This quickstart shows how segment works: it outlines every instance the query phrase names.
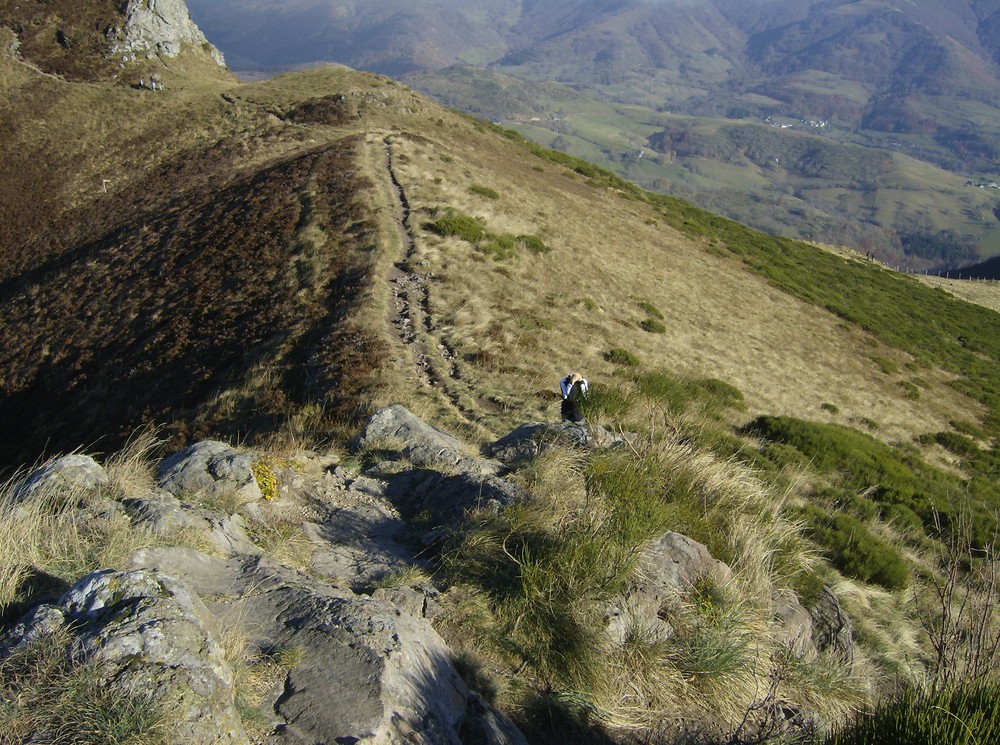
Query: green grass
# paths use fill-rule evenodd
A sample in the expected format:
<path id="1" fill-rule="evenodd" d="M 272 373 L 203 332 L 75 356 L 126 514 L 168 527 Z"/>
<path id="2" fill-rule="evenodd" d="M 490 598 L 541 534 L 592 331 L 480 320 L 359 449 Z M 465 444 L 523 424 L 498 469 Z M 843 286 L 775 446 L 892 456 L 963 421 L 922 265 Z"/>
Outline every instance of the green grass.
<path id="1" fill-rule="evenodd" d="M 445 209 L 442 216 L 425 224 L 425 229 L 443 237 L 456 237 L 473 245 L 476 251 L 485 254 L 498 261 L 512 260 L 518 256 L 521 248 L 538 255 L 548 253 L 552 250 L 539 236 L 531 234 L 513 235 L 508 233 L 496 234 L 487 229 L 482 220 L 473 217 L 454 209 Z"/>
<path id="2" fill-rule="evenodd" d="M 494 189 L 478 184 L 474 184 L 468 188 L 469 193 L 489 199 L 496 200 L 500 198 L 500 194 Z"/>
<path id="3" fill-rule="evenodd" d="M 640 327 L 645 331 L 650 332 L 648 333 L 662 334 L 666 333 L 666 326 L 662 322 L 652 318 L 647 318 L 640 322 Z"/>
<path id="4" fill-rule="evenodd" d="M 872 712 L 859 712 L 850 723 L 824 740 L 824 745 L 924 745 L 929 742 L 951 745 L 983 745 L 1000 740 L 1000 683 L 994 680 L 962 684 L 946 691 L 928 692 L 907 688 L 900 696 L 880 702 Z"/>
<path id="5" fill-rule="evenodd" d="M 850 515 L 842 512 L 831 514 L 811 504 L 801 510 L 801 517 L 807 521 L 814 539 L 822 546 L 831 563 L 846 575 L 868 582 L 876 583 L 890 590 L 905 588 L 909 581 L 909 572 L 902 556 L 888 543 L 873 535 L 861 521 Z"/>
<path id="6" fill-rule="evenodd" d="M 762 453 L 765 459 L 777 466 L 809 464 L 814 471 L 831 479 L 844 495 L 865 493 L 878 505 L 884 517 L 888 516 L 890 507 L 905 508 L 904 515 L 918 515 L 927 532 L 933 534 L 939 520 L 948 527 L 964 509 L 972 513 L 974 522 L 974 547 L 983 548 L 991 542 L 996 511 L 1000 508 L 1000 490 L 991 480 L 980 477 L 965 479 L 929 465 L 914 448 L 891 447 L 867 434 L 841 425 L 810 422 L 789 417 L 766 417 L 758 417 L 747 427 L 747 431 L 770 442 L 783 444 L 799 455 L 793 459 L 786 455 L 789 451 L 767 446 Z"/>
<path id="7" fill-rule="evenodd" d="M 640 365 L 640 359 L 635 353 L 623 348 L 615 348 L 608 351 L 605 355 L 605 359 L 614 364 L 626 367 L 636 367 Z"/>

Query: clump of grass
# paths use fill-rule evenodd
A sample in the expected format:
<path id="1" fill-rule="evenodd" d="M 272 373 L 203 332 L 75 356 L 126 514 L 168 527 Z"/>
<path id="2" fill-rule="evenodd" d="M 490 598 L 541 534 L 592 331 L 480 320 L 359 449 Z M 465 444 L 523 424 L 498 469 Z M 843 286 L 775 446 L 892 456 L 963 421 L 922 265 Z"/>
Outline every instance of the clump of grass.
<path id="1" fill-rule="evenodd" d="M 994 679 L 951 687 L 946 690 L 934 692 L 908 687 L 899 696 L 882 701 L 871 712 L 863 711 L 856 714 L 852 721 L 824 740 L 824 745 L 916 745 L 926 743 L 947 743 L 951 745 L 978 745 L 989 742 L 996 742 L 1000 736 L 1000 683 Z"/>
<path id="2" fill-rule="evenodd" d="M 638 301 L 638 306 L 652 318 L 662 321 L 666 318 L 660 309 L 652 303 L 646 300 Z"/>
<path id="3" fill-rule="evenodd" d="M 234 704 L 244 727 L 253 742 L 264 741 L 272 726 L 263 704 L 266 694 L 293 669 L 300 664 L 304 657 L 304 650 L 301 646 L 277 647 L 262 649 L 251 642 L 249 634 L 245 631 L 241 611 L 237 608 L 229 619 L 221 642 L 233 670 L 235 694 Z"/>
<path id="4" fill-rule="evenodd" d="M 626 367 L 636 367 L 640 365 L 640 359 L 636 354 L 624 348 L 613 348 L 604 355 L 606 360 L 614 364 Z"/>
<path id="5" fill-rule="evenodd" d="M 635 394 L 623 386 L 613 385 L 593 384 L 587 394 L 579 403 L 580 410 L 588 420 L 596 422 L 606 420 L 620 420 L 630 411 L 635 402 Z"/>
<path id="6" fill-rule="evenodd" d="M 523 234 L 517 236 L 517 241 L 528 250 L 533 253 L 540 254 L 545 254 L 551 252 L 552 248 L 545 244 L 541 238 L 533 234 Z"/>
<path id="7" fill-rule="evenodd" d="M 474 184 L 468 188 L 469 193 L 489 199 L 496 200 L 500 198 L 500 194 L 496 190 L 489 187 L 478 184 Z"/>
<path id="8" fill-rule="evenodd" d="M 103 508 L 91 513 L 86 509 L 106 498 L 101 490 L 90 491 L 77 487 L 49 484 L 34 491 L 27 500 L 15 498 L 14 483 L 9 483 L 0 488 L 0 553 L 5 557 L 0 566 L 0 618 L 8 618 L 39 602 L 50 600 L 79 578 L 99 568 L 122 567 L 137 549 L 157 544 L 161 540 L 146 531 L 133 529 L 128 518 L 120 512 Z"/>
<path id="9" fill-rule="evenodd" d="M 832 403 L 826 402 L 820 403 L 820 409 L 829 413 L 835 415 L 839 413 L 839 407 Z"/>
<path id="10" fill-rule="evenodd" d="M 653 318 L 647 318 L 640 322 L 640 327 L 644 330 L 650 333 L 663 334 L 667 331 L 665 324 Z"/>
<path id="11" fill-rule="evenodd" d="M 389 589 L 412 586 L 429 580 L 429 575 L 425 570 L 417 566 L 409 566 L 393 572 L 387 573 L 373 582 L 368 586 L 367 590 L 371 592 L 377 589 Z"/>
<path id="12" fill-rule="evenodd" d="M 898 364 L 888 358 L 876 355 L 871 358 L 872 360 L 883 374 L 888 375 L 896 375 L 899 371 Z"/>
<path id="13" fill-rule="evenodd" d="M 726 409 L 745 410 L 746 406 L 742 392 L 734 386 L 718 379 L 710 378 L 681 378 L 664 371 L 658 370 L 635 376 L 634 380 L 640 393 L 649 400 L 662 404 L 675 413 L 681 413 L 696 404 L 704 414 L 716 415 Z"/>
<path id="14" fill-rule="evenodd" d="M 77 656 L 69 633 L 62 628 L 17 648 L 0 662 L 0 730 L 10 742 L 45 742 L 57 745 L 165 745 L 170 742 L 167 712 L 164 703 L 156 700 L 146 691 L 111 691 L 103 681 L 99 662 Z"/>

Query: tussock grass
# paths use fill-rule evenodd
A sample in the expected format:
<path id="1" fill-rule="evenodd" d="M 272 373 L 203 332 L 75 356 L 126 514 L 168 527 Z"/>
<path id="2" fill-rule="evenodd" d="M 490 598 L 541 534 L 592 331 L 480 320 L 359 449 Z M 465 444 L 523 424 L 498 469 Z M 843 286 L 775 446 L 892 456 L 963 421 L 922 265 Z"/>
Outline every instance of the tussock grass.
<path id="1" fill-rule="evenodd" d="M 147 691 L 111 691 L 103 680 L 99 662 L 77 657 L 69 631 L 62 629 L 53 633 L 44 635 L 17 649 L 0 661 L 0 728 L 4 742 L 45 742 L 54 745 L 167 745 L 170 741 L 169 702 L 155 701 Z"/>
<path id="2" fill-rule="evenodd" d="M 6 619 L 34 604 L 57 597 L 73 582 L 97 568 L 122 567 L 129 556 L 138 549 L 157 544 L 160 540 L 147 532 L 133 530 L 127 517 L 111 507 L 102 507 L 100 495 L 69 489 L 44 487 L 35 491 L 28 501 L 15 500 L 9 483 L 0 494 L 0 549 L 6 559 L 0 567 L 0 606 Z"/>
<path id="3" fill-rule="evenodd" d="M 643 431 L 640 438 L 624 449 L 591 454 L 552 448 L 518 474 L 533 498 L 496 516 L 480 516 L 456 532 L 442 556 L 442 575 L 474 597 L 460 623 L 485 657 L 519 669 L 527 687 L 519 693 L 507 689 L 518 707 L 527 707 L 532 692 L 543 688 L 581 703 L 573 716 L 577 722 L 600 722 L 613 729 L 655 732 L 668 719 L 711 710 L 718 728 L 734 727 L 767 690 L 772 679 L 780 681 L 781 695 L 805 702 L 832 719 L 839 719 L 866 697 L 871 685 L 862 670 L 827 658 L 815 665 L 785 660 L 787 651 L 772 633 L 772 599 L 779 589 L 791 587 L 822 564 L 818 554 L 803 534 L 803 524 L 784 510 L 785 498 L 735 457 L 719 457 L 688 436 L 686 430 L 721 426 L 712 417 L 667 421 L 665 412 L 632 381 L 620 387 L 631 402 L 625 423 Z M 680 595 L 663 616 L 669 627 L 652 628 L 633 618 L 621 644 L 612 642 L 604 627 L 603 607 L 627 587 L 641 550 L 648 540 L 672 528 L 703 542 L 735 569 L 730 587 L 704 582 Z M 705 390 L 691 385 L 673 402 L 683 409 Z"/>

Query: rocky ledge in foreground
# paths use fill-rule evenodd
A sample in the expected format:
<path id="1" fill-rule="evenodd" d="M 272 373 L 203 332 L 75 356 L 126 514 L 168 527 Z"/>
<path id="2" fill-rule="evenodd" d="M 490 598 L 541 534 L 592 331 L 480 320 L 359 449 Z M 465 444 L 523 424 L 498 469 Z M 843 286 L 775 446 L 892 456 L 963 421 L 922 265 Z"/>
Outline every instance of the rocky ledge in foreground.
<path id="1" fill-rule="evenodd" d="M 623 444 L 599 428 L 538 424 L 522 425 L 479 456 L 454 437 L 427 425 L 401 406 L 391 406 L 374 415 L 355 443 L 360 452 L 387 458 L 366 468 L 341 463 L 335 455 L 300 454 L 280 462 L 215 441 L 200 442 L 161 461 L 154 483 L 139 489 L 118 489 L 102 467 L 87 456 L 73 455 L 51 462 L 10 490 L 3 519 L 30 522 L 39 499 L 88 521 L 122 525 L 149 538 L 121 566 L 101 568 L 67 587 L 56 580 L 33 584 L 34 568 L 25 568 L 19 618 L 6 606 L 0 649 L 0 669 L 11 671 L 36 645 L 54 642 L 68 658 L 91 667 L 94 685 L 123 700 L 151 702 L 169 714 L 171 732 L 184 743 L 490 743 L 512 745 L 527 742 L 515 726 L 468 685 L 456 669 L 453 654 L 433 624 L 445 612 L 424 560 L 425 548 L 474 510 L 500 511 L 529 497 L 507 474 L 511 464 L 525 462 L 551 446 L 602 448 Z M 670 598 L 705 577 L 724 584 L 732 573 L 699 543 L 670 531 L 648 543 L 631 588 L 607 608 L 609 639 L 621 636 L 627 617 L 662 624 L 660 610 Z M 833 645 L 850 654 L 851 630 L 831 593 L 818 614 L 804 610 L 794 597 L 775 598 L 775 620 L 795 654 L 804 658 Z M 418 514 L 435 529 L 415 531 L 409 518 Z M 25 732 L 30 741 L 42 741 L 52 732 Z"/>

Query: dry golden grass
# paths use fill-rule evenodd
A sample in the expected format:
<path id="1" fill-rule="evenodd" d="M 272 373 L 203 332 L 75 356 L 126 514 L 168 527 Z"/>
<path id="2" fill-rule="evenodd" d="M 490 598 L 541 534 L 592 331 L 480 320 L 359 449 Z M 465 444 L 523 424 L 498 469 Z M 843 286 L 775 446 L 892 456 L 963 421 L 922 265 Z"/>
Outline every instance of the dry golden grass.
<path id="1" fill-rule="evenodd" d="M 678 374 L 720 378 L 744 391 L 752 414 L 765 412 L 812 416 L 847 423 L 862 416 L 878 422 L 885 438 L 896 439 L 944 427 L 959 411 L 976 420 L 980 407 L 952 390 L 944 373 L 921 371 L 931 388 L 917 400 L 905 399 L 897 376 L 883 374 L 871 359 L 876 353 L 894 359 L 901 368 L 908 360 L 905 355 L 871 346 L 863 333 L 821 310 L 792 298 L 745 271 L 736 259 L 711 250 L 709 246 L 655 223 L 646 207 L 584 184 L 583 178 L 539 159 L 524 158 L 511 143 L 479 132 L 466 120 L 454 119 L 443 128 L 421 130 L 431 139 L 396 137 L 397 171 L 414 210 L 418 262 L 435 276 L 430 299 L 431 318 L 441 338 L 459 353 L 461 381 L 448 383 L 476 399 L 498 399 L 511 405 L 494 407 L 494 426 L 517 419 L 554 417 L 556 381 L 570 369 L 582 370 L 597 384 L 610 379 L 615 369 L 602 355 L 615 346 L 637 353 L 645 369 L 662 368 Z M 509 262 L 498 262 L 476 253 L 468 243 L 419 230 L 434 210 L 449 206 L 483 219 L 490 232 L 538 234 L 555 250 L 546 255 L 524 254 Z M 667 334 L 651 334 L 641 330 L 640 298 L 651 302 L 666 315 Z M 502 195 L 496 201 L 468 192 L 472 183 L 488 186 Z M 818 407 L 825 401 L 837 405 L 836 417 Z"/>

